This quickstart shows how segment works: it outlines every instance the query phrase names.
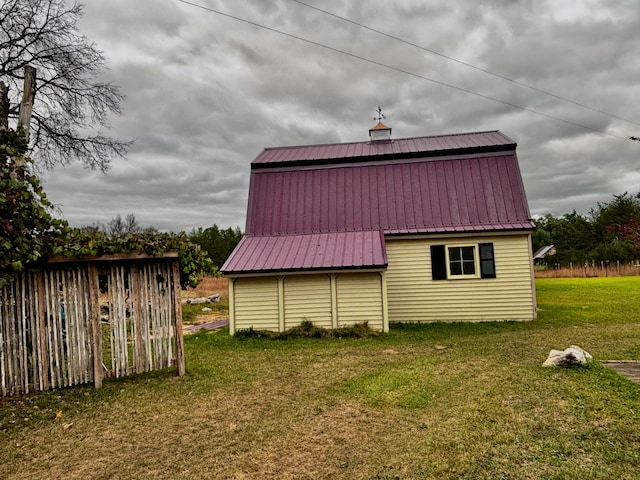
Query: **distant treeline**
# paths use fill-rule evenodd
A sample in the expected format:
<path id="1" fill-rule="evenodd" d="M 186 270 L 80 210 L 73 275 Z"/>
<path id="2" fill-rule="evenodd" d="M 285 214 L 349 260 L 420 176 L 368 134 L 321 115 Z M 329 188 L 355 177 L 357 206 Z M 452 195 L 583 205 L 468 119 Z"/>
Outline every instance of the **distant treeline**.
<path id="1" fill-rule="evenodd" d="M 200 227 L 189 232 L 188 237 L 191 242 L 201 247 L 212 261 L 216 268 L 219 270 L 241 239 L 243 235 L 239 227 L 233 228 L 221 229 L 215 224 L 208 228 L 204 229 Z"/>
<path id="2" fill-rule="evenodd" d="M 640 259 L 640 193 L 631 195 L 626 192 L 620 195 L 614 195 L 610 202 L 600 203 L 586 215 L 580 215 L 574 211 L 559 217 L 548 214 L 536 220 L 536 228 L 532 239 L 534 252 L 544 245 L 555 245 L 556 254 L 547 258 L 542 262 L 551 266 L 557 264 L 565 266 L 570 264 L 577 265 L 596 262 L 632 262 Z"/>

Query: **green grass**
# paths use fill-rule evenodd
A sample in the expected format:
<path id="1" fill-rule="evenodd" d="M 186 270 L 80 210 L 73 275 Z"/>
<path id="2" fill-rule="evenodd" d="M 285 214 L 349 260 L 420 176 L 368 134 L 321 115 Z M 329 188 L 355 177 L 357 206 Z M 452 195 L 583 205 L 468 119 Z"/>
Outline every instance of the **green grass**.
<path id="1" fill-rule="evenodd" d="M 233 339 L 223 330 L 185 337 L 187 376 L 179 379 L 172 370 L 105 382 L 104 389 L 81 388 L 67 389 L 6 401 L 0 408 L 0 478 L 191 478 L 252 479 L 256 478 L 437 479 L 634 479 L 640 477 L 640 387 L 601 365 L 603 359 L 640 360 L 640 277 L 537 280 L 539 320 L 525 323 L 394 325 L 389 334 L 365 338 Z M 550 349 L 563 349 L 574 343 L 595 355 L 595 364 L 583 369 L 548 369 L 540 367 Z"/>

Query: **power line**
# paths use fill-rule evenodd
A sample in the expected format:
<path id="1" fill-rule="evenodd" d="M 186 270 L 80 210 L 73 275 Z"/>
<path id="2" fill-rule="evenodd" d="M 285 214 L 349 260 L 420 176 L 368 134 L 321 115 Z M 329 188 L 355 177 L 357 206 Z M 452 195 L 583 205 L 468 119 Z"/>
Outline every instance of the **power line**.
<path id="1" fill-rule="evenodd" d="M 590 106 L 567 98 L 505 76 L 463 61 L 442 53 L 379 30 L 338 15 L 315 6 L 306 3 L 300 0 L 291 0 L 294 2 L 343 21 L 386 37 L 441 57 L 476 70 L 510 82 L 515 84 L 577 106 L 630 123 L 636 125 L 640 125 L 640 123 Z"/>
<path id="2" fill-rule="evenodd" d="M 216 10 L 210 7 L 197 4 L 187 0 L 177 0 L 178 2 L 238 21 L 260 28 L 322 48 L 394 71 L 408 75 L 482 98 L 493 101 L 515 108 L 591 131 L 626 141 L 631 141 L 628 137 L 619 136 L 596 128 L 591 127 L 519 105 L 444 82 L 396 67 L 324 44 L 280 30 L 246 19 Z"/>

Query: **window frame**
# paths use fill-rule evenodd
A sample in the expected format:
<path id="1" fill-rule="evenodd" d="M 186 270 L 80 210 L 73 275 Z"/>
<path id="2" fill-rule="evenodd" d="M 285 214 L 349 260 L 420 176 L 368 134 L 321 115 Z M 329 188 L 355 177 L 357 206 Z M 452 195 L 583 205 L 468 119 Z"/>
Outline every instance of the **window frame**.
<path id="1" fill-rule="evenodd" d="M 465 243 L 457 244 L 445 244 L 445 253 L 447 273 L 447 279 L 455 280 L 466 279 L 473 279 L 480 278 L 480 274 L 478 260 L 478 245 Z M 462 273 L 458 274 L 452 273 L 451 266 L 450 249 L 462 249 L 464 248 L 471 248 L 473 253 L 473 259 L 474 273 L 464 273 L 464 268 L 462 268 Z M 464 259 L 460 259 L 461 266 L 463 267 L 464 263 Z"/>

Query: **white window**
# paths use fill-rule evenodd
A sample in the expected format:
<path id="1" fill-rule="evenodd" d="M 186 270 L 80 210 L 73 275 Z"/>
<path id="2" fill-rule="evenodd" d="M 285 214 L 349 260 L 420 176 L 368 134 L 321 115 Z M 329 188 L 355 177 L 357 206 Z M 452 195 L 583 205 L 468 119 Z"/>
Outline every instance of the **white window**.
<path id="1" fill-rule="evenodd" d="M 477 276 L 476 258 L 477 258 L 475 246 L 448 246 L 447 249 L 448 274 L 449 278 L 471 277 L 474 278 Z"/>

